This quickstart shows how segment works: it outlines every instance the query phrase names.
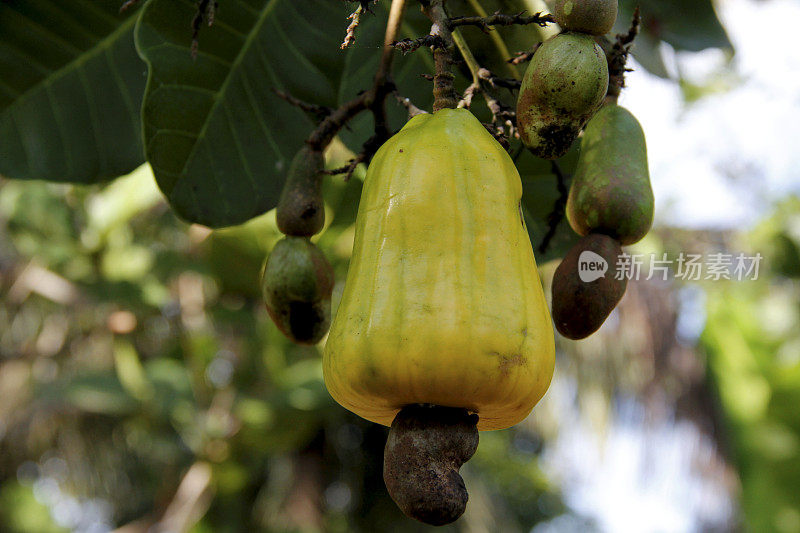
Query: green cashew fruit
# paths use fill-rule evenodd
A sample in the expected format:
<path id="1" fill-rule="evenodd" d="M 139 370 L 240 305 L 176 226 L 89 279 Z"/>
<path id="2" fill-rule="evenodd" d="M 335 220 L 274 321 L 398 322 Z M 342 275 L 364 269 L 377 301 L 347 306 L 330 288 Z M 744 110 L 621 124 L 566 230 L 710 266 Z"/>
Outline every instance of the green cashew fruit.
<path id="1" fill-rule="evenodd" d="M 571 339 L 582 339 L 597 331 L 624 295 L 627 284 L 626 276 L 618 274 L 618 258 L 622 252 L 619 243 L 610 237 L 600 234 L 590 234 L 582 239 L 570 249 L 555 272 L 552 285 L 552 315 L 557 330 L 564 336 Z"/>
<path id="2" fill-rule="evenodd" d="M 517 103 L 517 123 L 520 136 L 525 145 L 537 156 L 547 159 L 555 159 L 565 155 L 583 127 L 600 106 L 607 92 L 609 79 L 607 60 L 601 48 L 596 44 L 591 36 L 579 33 L 561 33 L 543 43 L 535 53 L 525 73 Z"/>
<path id="3" fill-rule="evenodd" d="M 581 144 L 581 151 L 568 198 L 566 209 L 567 217 L 572 227 L 578 234 L 601 233 L 611 236 L 624 245 L 635 243 L 646 235 L 652 224 L 654 213 L 654 199 L 649 177 L 645 137 L 640 124 L 629 111 L 617 105 L 608 105 L 599 111 L 587 124 Z"/>
<path id="4" fill-rule="evenodd" d="M 321 251 L 305 237 L 287 236 L 276 244 L 265 263 L 262 275 L 262 290 L 268 312 L 279 329 L 292 341 L 301 344 L 315 344 L 321 340 L 328 331 L 331 320 L 331 295 L 334 282 L 333 269 Z"/>
<path id="5" fill-rule="evenodd" d="M 276 216 L 278 228 L 283 234 L 297 236 L 311 236 L 320 232 L 323 228 L 325 219 L 324 204 L 322 193 L 322 183 L 324 164 L 324 158 L 323 153 L 304 145 L 293 158 L 287 178 L 277 207 Z"/>
<path id="6" fill-rule="evenodd" d="M 594 35 L 604 35 L 610 32 L 617 18 L 618 6 L 617 0 L 556 0 L 553 14 L 557 23 L 564 29 Z"/>

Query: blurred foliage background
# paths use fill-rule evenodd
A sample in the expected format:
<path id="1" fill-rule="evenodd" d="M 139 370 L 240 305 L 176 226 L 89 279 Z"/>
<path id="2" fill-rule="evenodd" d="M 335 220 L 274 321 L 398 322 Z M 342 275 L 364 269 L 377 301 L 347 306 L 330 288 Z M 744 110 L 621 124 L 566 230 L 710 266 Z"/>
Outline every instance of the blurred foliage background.
<path id="1" fill-rule="evenodd" d="M 385 493 L 380 470 L 387 429 L 364 421 L 334 404 L 324 388 L 318 348 L 292 346 L 273 326 L 260 299 L 258 277 L 263 260 L 279 237 L 272 212 L 235 228 L 213 231 L 180 221 L 163 200 L 147 165 L 107 185 L 83 186 L 0 180 L 0 530 L 14 533 L 123 531 L 410 532 L 433 530 L 403 517 Z M 478 454 L 463 468 L 471 499 L 465 517 L 439 531 L 475 532 L 670 531 L 800 531 L 800 214 L 800 198 L 788 196 L 750 231 L 690 231 L 663 224 L 633 251 L 660 254 L 760 252 L 764 257 L 758 281 L 633 281 L 622 304 L 597 335 L 579 343 L 559 339 L 554 385 L 530 418 L 512 429 L 482 434 Z M 664 50 L 694 52 L 711 47 L 731 50 L 710 2 L 641 0 L 646 22 L 636 46 L 636 59 L 647 71 L 680 83 L 687 102 L 708 98 L 720 91 L 718 79 L 702 86 L 667 72 Z M 350 254 L 362 173 L 346 183 L 337 179 L 326 182 L 327 227 L 317 240 L 336 270 L 335 306 Z M 348 159 L 346 148 L 336 143 L 328 153 L 331 168 Z M 557 263 L 539 264 L 546 285 Z M 623 1 L 621 22 L 635 2 Z M 535 196 L 549 206 L 552 197 Z"/>
<path id="2" fill-rule="evenodd" d="M 180 222 L 164 203 L 146 166 L 101 190 L 36 183 L 5 182 L 0 190 L 2 236 L 0 404 L 0 524 L 8 531 L 101 531 L 127 523 L 123 530 L 206 531 L 414 531 L 420 527 L 402 516 L 385 493 L 381 476 L 382 452 L 387 430 L 360 419 L 337 406 L 324 389 L 319 349 L 289 344 L 270 321 L 260 297 L 259 272 L 265 256 L 280 236 L 271 213 L 238 228 L 213 232 Z M 562 512 L 557 491 L 538 470 L 529 446 L 540 446 L 538 435 L 521 430 L 487 435 L 470 469 L 478 524 L 495 517 L 513 529 Z M 330 224 L 318 242 L 335 266 L 338 280 L 344 277 L 352 244 L 354 212 L 362 181 L 354 178 L 348 183 L 330 183 L 326 195 Z"/>
<path id="3" fill-rule="evenodd" d="M 318 348 L 295 346 L 285 340 L 270 321 L 259 296 L 258 277 L 263 258 L 279 237 L 272 212 L 240 227 L 212 232 L 180 222 L 161 199 L 146 166 L 102 189 L 5 181 L 0 188 L 0 296 L 0 450 L 0 523 L 5 531 L 228 531 L 420 531 L 429 529 L 402 517 L 383 489 L 380 468 L 387 429 L 366 422 L 335 405 L 324 389 Z M 627 398 L 644 407 L 643 428 L 667 419 L 672 432 L 680 420 L 687 420 L 712 442 L 701 457 L 691 456 L 693 468 L 736 503 L 711 525 L 722 531 L 746 525 L 753 531 L 796 531 L 800 524 L 797 501 L 800 380 L 800 310 L 799 305 L 800 198 L 789 198 L 747 236 L 660 229 L 643 244 L 643 251 L 757 249 L 767 254 L 758 282 L 633 281 L 621 308 L 595 337 L 579 343 L 560 340 L 556 383 L 531 418 L 513 429 L 482 434 L 478 455 L 464 468 L 472 499 L 467 514 L 448 531 L 529 531 L 564 531 L 602 529 L 564 502 L 563 487 L 539 466 L 549 447 L 563 447 L 562 439 L 583 439 L 574 429 L 587 422 L 593 433 L 608 435 L 621 411 L 613 406 Z M 352 241 L 353 206 L 362 182 L 356 177 L 346 184 L 333 180 L 326 191 L 330 223 L 318 242 L 343 280 Z M 699 293 L 708 318 L 696 343 L 681 338 L 680 316 Z M 591 457 L 577 458 L 576 467 L 592 469 Z M 547 281 L 556 264 L 540 265 Z"/>

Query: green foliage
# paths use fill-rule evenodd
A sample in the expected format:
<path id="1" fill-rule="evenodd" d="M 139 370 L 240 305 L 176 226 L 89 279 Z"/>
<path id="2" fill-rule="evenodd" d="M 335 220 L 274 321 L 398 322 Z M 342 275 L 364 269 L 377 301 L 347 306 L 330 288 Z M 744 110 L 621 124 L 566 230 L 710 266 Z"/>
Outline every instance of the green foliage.
<path id="1" fill-rule="evenodd" d="M 0 61 L 0 174 L 13 178 L 92 183 L 127 173 L 142 161 L 142 146 L 169 203 L 183 219 L 216 227 L 238 224 L 275 207 L 291 158 L 313 126 L 311 118 L 278 97 L 272 89 L 280 89 L 309 102 L 334 107 L 371 85 L 389 4 L 381 1 L 371 14 L 363 15 L 355 46 L 339 51 L 345 19 L 350 7 L 344 2 L 316 1 L 299 9 L 297 2 L 253 0 L 220 6 L 213 26 L 201 29 L 198 59 L 192 59 L 190 22 L 197 6 L 188 0 L 152 0 L 119 16 L 119 0 L 54 5 L 25 0 L 16 0 L 0 4 L 0 42 L 6 51 Z M 697 50 L 712 46 L 731 47 L 708 0 L 679 6 L 657 1 L 643 3 L 644 27 L 634 53 L 650 71 L 666 75 L 655 47 L 663 40 L 682 50 Z M 514 52 L 526 49 L 549 33 L 533 26 L 496 29 L 488 38 L 475 27 L 462 30 L 481 64 L 502 76 L 521 78 L 521 69 L 505 62 Z M 432 70 L 430 54 L 420 52 L 397 58 L 393 76 L 400 93 L 422 107 L 431 105 L 430 83 L 419 76 Z M 522 0 L 484 3 L 452 0 L 453 15 L 483 15 L 497 10 L 520 12 L 538 4 Z M 356 152 L 370 135 L 372 118 L 362 113 L 341 135 L 346 145 Z M 428 32 L 429 22 L 418 10 L 409 8 L 399 37 L 417 37 Z M 398 130 L 405 121 L 405 110 L 391 99 L 388 104 L 391 129 Z M 149 67 L 147 90 L 143 91 L 142 64 L 133 51 L 131 35 L 135 21 L 137 48 Z M 626 26 L 634 2 L 622 2 L 619 30 Z M 470 76 L 462 64 L 456 84 L 460 91 L 466 88 Z M 475 112 L 484 119 L 489 116 L 481 99 L 476 99 Z M 503 97 L 513 103 L 512 92 Z"/>
<path id="2" fill-rule="evenodd" d="M 143 67 L 133 46 L 132 30 L 136 17 L 119 13 L 120 2 L 116 0 L 93 0 L 89 2 L 39 2 L 27 0 L 11 0 L 0 3 L 0 145 L 0 174 L 10 178 L 89 183 L 115 178 L 134 169 L 143 162 L 139 114 L 144 86 Z"/>
<path id="3" fill-rule="evenodd" d="M 318 348 L 291 345 L 270 321 L 259 294 L 258 275 L 265 256 L 279 238 L 273 212 L 240 226 L 211 233 L 180 223 L 159 198 L 151 173 L 145 168 L 100 190 L 8 181 L 0 187 L 0 214 L 6 234 L 0 252 L 0 322 L 10 325 L 0 331 L 0 426 L 8 433 L 0 442 L 0 484 L 13 488 L 17 464 L 60 457 L 69 464 L 68 476 L 59 480 L 60 491 L 82 504 L 100 497 L 113 508 L 112 522 L 117 525 L 164 513 L 191 465 L 210 464 L 210 504 L 194 531 L 296 531 L 304 521 L 290 510 L 306 497 L 316 502 L 318 516 L 304 531 L 429 531 L 426 527 L 404 518 L 385 493 L 380 466 L 387 430 L 353 416 L 334 404 L 324 387 Z M 485 495 L 490 515 L 513 529 L 527 529 L 562 510 L 558 494 L 544 483 L 533 454 L 504 445 L 488 447 L 470 474 L 477 492 Z M 352 246 L 352 227 L 362 182 L 358 174 L 348 182 L 325 179 L 327 227 L 317 241 L 342 280 Z M 44 507 L 15 504 L 22 496 L 0 498 L 0 530 L 45 532 L 50 514 Z M 125 264 L 121 258 L 136 256 L 130 250 L 147 250 L 147 268 L 121 278 L 108 264 Z M 45 278 L 28 288 L 18 274 L 33 259 Z M 52 289 L 60 284 L 68 285 L 67 298 Z M 468 519 L 448 531 L 464 531 L 470 527 Z M 514 439 L 515 430 L 503 433 L 503 439 Z"/>
<path id="4" fill-rule="evenodd" d="M 720 48 L 731 51 L 733 47 L 723 27 L 716 14 L 711 0 L 672 0 L 667 2 L 662 0 L 620 0 L 619 13 L 613 32 L 624 32 L 628 29 L 634 9 L 638 6 L 641 10 L 642 20 L 640 32 L 633 50 L 634 57 L 643 67 L 653 74 L 665 78 L 669 77 L 659 49 L 662 42 L 669 44 L 677 51 L 699 51 L 709 48 Z"/>
<path id="5" fill-rule="evenodd" d="M 800 241 L 797 223 L 800 218 L 800 200 L 790 197 L 779 207 L 776 214 L 757 229 L 750 241 L 753 249 L 766 252 L 759 281 L 745 284 L 730 282 L 708 288 L 708 318 L 701 342 L 707 352 L 711 376 L 718 393 L 729 429 L 733 455 L 741 476 L 744 519 L 749 531 L 800 532 L 800 503 L 798 483 L 800 479 L 800 416 L 796 407 L 800 404 L 800 311 L 800 289 L 793 274 L 797 267 L 795 254 Z M 788 271 L 784 265 L 792 263 Z"/>
<path id="6" fill-rule="evenodd" d="M 343 79 L 346 54 L 339 53 L 341 22 L 347 14 L 345 4 L 320 0 L 305 4 L 301 14 L 296 3 L 287 0 L 274 2 L 258 1 L 231 3 L 218 11 L 213 28 L 203 31 L 200 49 L 194 61 L 190 52 L 191 35 L 182 21 L 191 20 L 196 8 L 190 1 L 154 0 L 145 5 L 136 29 L 136 46 L 150 69 L 142 112 L 146 151 L 160 187 L 178 214 L 187 220 L 217 227 L 241 223 L 276 206 L 291 159 L 312 128 L 313 122 L 296 108 L 281 100 L 272 90 L 279 89 L 318 105 L 335 106 L 338 102 L 338 90 Z"/>
<path id="7" fill-rule="evenodd" d="M 143 107 L 145 147 L 159 185 L 174 209 L 182 218 L 214 227 L 237 225 L 276 206 L 291 160 L 314 125 L 309 117 L 273 93 L 278 89 L 303 100 L 321 106 L 336 107 L 369 86 L 377 66 L 388 6 L 376 7 L 376 15 L 367 15 L 359 30 L 358 45 L 342 52 L 339 47 L 349 6 L 342 2 L 318 1 L 304 5 L 301 13 L 293 1 L 238 3 L 218 10 L 213 27 L 203 30 L 197 60 L 190 56 L 191 35 L 181 21 L 190 20 L 194 9 L 193 3 L 155 0 L 145 6 L 135 33 L 138 50 L 149 66 L 150 74 Z M 430 84 L 418 76 L 432 68 L 432 59 L 419 54 L 400 64 L 393 75 L 399 88 L 421 105 L 431 102 Z M 356 151 L 369 136 L 372 126 L 369 117 L 359 117 L 343 135 L 343 140 Z M 403 32 L 410 37 L 428 32 L 421 13 L 411 13 Z M 407 113 L 401 106 L 392 102 L 391 121 L 399 129 Z"/>
<path id="8" fill-rule="evenodd" d="M 571 176 L 577 164 L 579 143 L 573 143 L 571 150 L 557 162 L 564 174 L 563 187 L 559 185 L 559 178 L 551 171 L 551 162 L 536 157 L 526 150 L 521 151 L 515 161 L 521 175 L 523 188 L 522 207 L 523 213 L 537 262 L 541 264 L 562 257 L 580 238 L 571 228 L 565 216 L 553 217 L 554 210 L 561 209 L 562 214 L 567 200 L 567 193 L 571 184 Z M 556 221 L 555 229 L 551 228 L 551 218 Z"/>
<path id="9" fill-rule="evenodd" d="M 573 231 L 565 216 L 558 219 L 555 230 L 543 249 L 545 241 L 551 231 L 549 218 L 558 204 L 562 206 L 566 203 L 566 195 L 559 190 L 557 176 L 550 174 L 530 176 L 523 176 L 523 188 L 522 207 L 523 213 L 537 262 L 539 264 L 563 257 L 567 250 L 579 240 L 580 236 Z M 570 184 L 569 180 L 565 180 L 564 190 L 568 190 Z"/>
<path id="10" fill-rule="evenodd" d="M 193 531 L 428 531 L 404 518 L 384 493 L 380 467 L 386 432 L 335 407 L 323 385 L 318 348 L 292 346 L 269 321 L 259 295 L 258 276 L 264 258 L 279 237 L 271 209 L 277 201 L 290 160 L 315 121 L 274 94 L 276 88 L 313 103 L 337 107 L 371 85 L 389 4 L 381 1 L 362 20 L 354 47 L 339 51 L 350 3 L 329 0 L 221 2 L 214 25 L 200 30 L 198 59 L 191 59 L 191 23 L 196 3 L 189 0 L 150 0 L 120 16 L 120 0 L 9 0 L 0 2 L 0 175 L 15 179 L 94 183 L 124 175 L 142 162 L 144 152 L 170 205 L 165 205 L 146 167 L 101 188 L 2 181 L 0 188 L 0 360 L 0 529 L 15 532 L 59 531 L 31 488 L 15 479 L 18 465 L 64 458 L 69 474 L 57 479 L 61 492 L 81 504 L 100 497 L 112 506 L 114 525 L 162 517 L 192 465 L 209 465 L 208 500 L 194 502 L 200 518 Z M 751 524 L 790 531 L 797 518 L 795 478 L 797 370 L 786 362 L 800 342 L 785 331 L 781 341 L 764 337 L 746 319 L 753 303 L 770 310 L 777 297 L 766 292 L 721 294 L 705 339 L 724 405 L 729 410 L 745 486 L 745 507 Z M 517 441 L 539 438 L 515 429 L 487 436 L 468 472 L 474 500 L 486 511 L 442 531 L 475 531 L 490 522 L 502 531 L 524 530 L 565 510 L 558 494 L 538 469 L 536 452 Z M 730 45 L 708 1 L 642 2 L 645 23 L 634 53 L 650 72 L 667 75 L 656 49 L 664 41 L 683 51 Z M 523 213 L 540 263 L 561 256 L 578 239 L 562 217 L 551 239 L 548 218 L 564 199 L 548 162 L 515 149 L 515 159 L 523 179 Z M 325 178 L 326 228 L 316 241 L 342 280 L 347 269 L 363 168 L 348 183 Z M 462 28 L 480 63 L 502 76 L 519 78 L 522 71 L 505 60 L 543 38 L 536 27 L 497 28 L 488 37 L 476 28 Z M 396 57 L 393 73 L 399 92 L 421 107 L 430 106 L 432 58 L 426 50 Z M 774 251 L 773 269 L 779 279 L 798 276 L 796 224 L 783 221 L 764 243 Z M 372 117 L 363 113 L 342 132 L 328 159 L 340 164 L 372 134 Z M 453 15 L 519 12 L 537 3 L 529 0 L 450 1 Z M 429 31 L 429 21 L 414 8 L 408 10 L 400 37 L 417 37 Z M 405 123 L 406 110 L 390 99 L 387 103 L 392 131 Z M 567 188 L 577 157 L 575 146 L 560 162 Z M 249 222 L 213 233 L 177 220 L 169 207 L 187 220 L 217 227 Z M 457 65 L 457 89 L 465 90 L 470 78 L 464 65 Z M 624 0 L 619 30 L 626 28 L 633 1 Z M 473 110 L 484 120 L 490 115 L 478 97 Z M 292 510 L 315 501 L 310 518 Z M 502 99 L 512 103 L 516 93 L 502 89 Z"/>
<path id="11" fill-rule="evenodd" d="M 629 23 L 634 8 L 638 5 L 643 16 L 642 24 L 644 32 L 654 39 L 663 41 L 679 51 L 695 52 L 710 48 L 732 49 L 732 45 L 714 10 L 712 0 L 671 0 L 667 2 L 660 0 L 621 0 L 616 29 Z"/>
<path id="12" fill-rule="evenodd" d="M 31 488 L 22 485 L 16 482 L 4 484 L 0 490 L 0 522 L 8 533 L 65 533 L 69 530 L 60 527 L 54 523 L 48 512 L 46 505 L 37 501 Z"/>

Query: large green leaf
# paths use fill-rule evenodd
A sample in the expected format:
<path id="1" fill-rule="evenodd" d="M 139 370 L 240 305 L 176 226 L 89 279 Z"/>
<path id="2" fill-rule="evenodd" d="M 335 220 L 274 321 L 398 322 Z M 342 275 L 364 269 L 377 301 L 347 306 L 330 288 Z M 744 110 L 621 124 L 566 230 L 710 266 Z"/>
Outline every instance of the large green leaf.
<path id="1" fill-rule="evenodd" d="M 90 183 L 126 174 L 142 163 L 139 110 L 145 82 L 143 65 L 134 50 L 132 33 L 134 17 L 119 14 L 120 0 L 3 0 L 0 4 L 0 174 L 10 178 Z"/>
<path id="2" fill-rule="evenodd" d="M 326 0 L 233 0 L 220 4 L 212 27 L 201 30 L 199 53 L 194 61 L 190 55 L 191 33 L 188 29 L 197 5 L 189 0 L 152 0 L 146 4 L 135 32 L 137 49 L 150 68 L 142 113 L 146 154 L 162 191 L 178 214 L 190 221 L 216 227 L 239 224 L 275 207 L 292 157 L 314 126 L 304 113 L 277 97 L 272 89 L 281 89 L 301 99 L 321 105 L 337 106 L 347 53 L 338 49 L 345 29 L 348 4 Z"/>
<path id="3" fill-rule="evenodd" d="M 676 50 L 699 51 L 709 48 L 733 48 L 726 33 L 716 14 L 711 0 L 624 0 L 621 4 L 619 20 L 628 23 L 635 6 L 639 5 L 642 13 L 642 29 L 654 37 L 664 41 L 673 46 Z"/>

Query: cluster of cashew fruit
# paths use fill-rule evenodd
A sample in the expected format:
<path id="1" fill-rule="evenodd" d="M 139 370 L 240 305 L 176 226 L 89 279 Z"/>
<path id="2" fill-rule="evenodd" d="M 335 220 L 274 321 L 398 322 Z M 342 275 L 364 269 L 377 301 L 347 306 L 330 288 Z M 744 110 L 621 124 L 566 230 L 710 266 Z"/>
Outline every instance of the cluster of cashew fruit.
<path id="1" fill-rule="evenodd" d="M 368 168 L 356 220 L 353 252 L 341 302 L 331 325 L 330 304 L 333 275 L 329 264 L 309 239 L 323 228 L 322 153 L 307 145 L 295 157 L 277 211 L 278 228 L 288 236 L 278 243 L 264 266 L 263 285 L 269 313 L 280 329 L 295 342 L 316 343 L 330 330 L 323 357 L 324 380 L 331 395 L 338 403 L 365 419 L 391 427 L 384 454 L 384 479 L 389 493 L 406 515 L 437 526 L 456 520 L 465 511 L 468 495 L 458 469 L 476 452 L 479 431 L 508 428 L 524 419 L 548 389 L 554 370 L 554 332 L 521 209 L 522 184 L 511 157 L 468 109 L 443 108 L 431 114 L 416 115 L 378 150 Z M 570 250 L 556 272 L 553 284 L 553 318 L 560 332 L 571 338 L 584 338 L 599 327 L 623 295 L 626 281 L 610 274 L 587 283 L 577 277 L 581 253 L 591 250 L 616 269 L 620 246 L 640 240 L 652 224 L 653 206 L 643 133 L 636 119 L 626 110 L 606 100 L 609 82 L 607 59 L 594 37 L 609 32 L 618 12 L 616 0 L 558 0 L 554 16 L 566 31 L 543 43 L 534 54 L 521 87 L 517 112 L 520 137 L 533 153 L 548 160 L 563 156 L 582 132 L 580 157 L 565 207 L 569 223 L 584 238 Z"/>
<path id="2" fill-rule="evenodd" d="M 333 269 L 322 252 L 310 241 L 310 237 L 320 232 L 324 226 L 325 216 L 322 188 L 324 157 L 322 152 L 305 144 L 293 159 L 283 191 L 276 210 L 277 227 L 286 236 L 277 243 L 265 262 L 262 274 L 262 290 L 268 312 L 276 325 L 291 341 L 302 344 L 317 344 L 329 330 L 331 319 L 331 296 L 334 283 Z"/>
<path id="3" fill-rule="evenodd" d="M 636 243 L 649 231 L 653 220 L 654 200 L 649 178 L 645 140 L 641 126 L 631 113 L 607 97 L 609 77 L 606 55 L 594 39 L 611 31 L 617 14 L 617 0 L 557 0 L 554 11 L 555 19 L 565 31 L 544 42 L 536 51 L 526 72 L 518 99 L 517 118 L 520 136 L 524 143 L 535 155 L 547 159 L 555 159 L 565 155 L 582 131 L 580 156 L 568 196 L 566 214 L 571 227 L 583 238 L 568 252 L 556 271 L 552 286 L 554 322 L 560 333 L 571 339 L 583 339 L 597 330 L 620 301 L 626 289 L 627 273 L 618 271 L 621 246 Z M 583 281 L 579 274 L 582 260 L 599 256 L 605 261 L 609 271 L 595 280 Z"/>

